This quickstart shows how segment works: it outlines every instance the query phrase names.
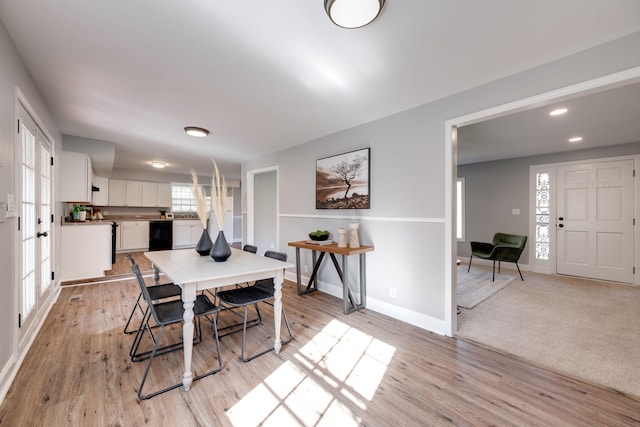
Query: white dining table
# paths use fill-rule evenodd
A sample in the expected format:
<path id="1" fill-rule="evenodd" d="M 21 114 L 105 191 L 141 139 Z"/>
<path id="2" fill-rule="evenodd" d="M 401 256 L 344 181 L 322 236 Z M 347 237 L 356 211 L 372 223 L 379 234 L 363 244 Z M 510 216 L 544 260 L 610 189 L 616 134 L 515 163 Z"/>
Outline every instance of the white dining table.
<path id="1" fill-rule="evenodd" d="M 277 355 L 281 347 L 280 333 L 282 305 L 282 285 L 284 278 L 284 269 L 294 267 L 294 264 L 236 249 L 232 249 L 232 255 L 224 262 L 216 262 L 209 256 L 201 256 L 193 249 L 145 252 L 144 255 L 153 263 L 154 281 L 157 285 L 161 273 L 165 274 L 173 283 L 181 287 L 184 309 L 183 324 L 184 360 L 184 370 L 183 383 L 185 391 L 189 390 L 193 380 L 191 369 L 194 327 L 193 319 L 194 317 L 193 308 L 197 292 L 207 289 L 219 288 L 224 286 L 270 278 L 274 279 L 275 298 L 274 305 L 274 350 Z"/>

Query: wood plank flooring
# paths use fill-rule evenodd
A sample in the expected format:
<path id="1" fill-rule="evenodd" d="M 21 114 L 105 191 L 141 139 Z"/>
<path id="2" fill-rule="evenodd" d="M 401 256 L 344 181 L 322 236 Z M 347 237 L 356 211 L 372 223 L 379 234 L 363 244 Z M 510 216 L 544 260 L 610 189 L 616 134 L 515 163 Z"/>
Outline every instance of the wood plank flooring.
<path id="1" fill-rule="evenodd" d="M 443 425 L 480 426 L 621 426 L 640 425 L 640 402 L 617 392 L 581 382 L 464 341 L 442 337 L 366 309 L 344 316 L 340 299 L 318 292 L 301 297 L 297 296 L 294 283 L 285 282 L 283 300 L 295 338 L 279 355 L 270 353 L 244 365 L 240 360 L 240 333 L 221 339 L 223 370 L 217 374 L 195 382 L 188 393 L 179 388 L 141 403 L 135 394 L 145 366 L 130 361 L 128 352 L 132 337 L 121 332 L 138 292 L 134 280 L 64 287 L 0 408 L 0 426 L 132 426 L 136 425 L 223 426 L 277 425 L 282 426 L 438 426 Z M 149 387 L 160 386 L 181 380 L 183 362 L 181 351 L 158 357 L 153 364 Z M 215 364 L 212 331 L 203 324 L 204 341 L 194 347 L 194 370 L 201 373 Z M 272 320 L 270 307 L 264 306 L 264 325 L 249 330 L 248 352 L 269 344 Z M 228 312 L 220 315 L 221 326 L 237 320 Z M 180 326 L 167 333 L 167 339 L 180 339 Z"/>

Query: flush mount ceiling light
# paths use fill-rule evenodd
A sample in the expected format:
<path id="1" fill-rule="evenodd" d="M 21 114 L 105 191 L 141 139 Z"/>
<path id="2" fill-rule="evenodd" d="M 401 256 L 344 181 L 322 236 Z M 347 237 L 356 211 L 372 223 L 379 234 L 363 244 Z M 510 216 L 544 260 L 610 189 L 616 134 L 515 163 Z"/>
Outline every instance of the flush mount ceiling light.
<path id="1" fill-rule="evenodd" d="M 554 110 L 549 113 L 550 116 L 558 116 L 567 113 L 568 109 L 566 108 L 561 108 Z"/>
<path id="2" fill-rule="evenodd" d="M 571 143 L 579 142 L 583 140 L 583 138 L 578 136 L 577 137 L 573 137 L 567 140 Z"/>
<path id="3" fill-rule="evenodd" d="M 199 127 L 191 126 L 189 126 L 184 128 L 185 131 L 188 135 L 196 137 L 206 137 L 209 133 L 210 132 L 206 129 Z"/>
<path id="4" fill-rule="evenodd" d="M 360 28 L 372 22 L 379 14 L 386 0 L 325 0 L 325 10 L 332 22 L 338 26 L 349 29 Z"/>
<path id="5" fill-rule="evenodd" d="M 165 168 L 166 164 L 164 162 L 156 161 L 152 161 L 151 163 L 152 167 L 161 169 L 164 168 Z"/>

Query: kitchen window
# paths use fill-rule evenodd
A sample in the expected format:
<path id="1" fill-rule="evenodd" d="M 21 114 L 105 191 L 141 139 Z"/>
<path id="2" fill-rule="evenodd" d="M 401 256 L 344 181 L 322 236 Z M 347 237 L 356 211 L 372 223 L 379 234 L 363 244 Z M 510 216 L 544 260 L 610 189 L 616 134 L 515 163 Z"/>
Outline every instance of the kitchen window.
<path id="1" fill-rule="evenodd" d="M 192 191 L 192 184 L 180 183 L 172 183 L 172 213 L 197 213 L 197 203 Z M 210 194 L 209 187 L 205 186 L 200 186 L 205 190 L 205 194 Z M 208 206 L 210 202 L 210 197 L 206 197 Z"/>

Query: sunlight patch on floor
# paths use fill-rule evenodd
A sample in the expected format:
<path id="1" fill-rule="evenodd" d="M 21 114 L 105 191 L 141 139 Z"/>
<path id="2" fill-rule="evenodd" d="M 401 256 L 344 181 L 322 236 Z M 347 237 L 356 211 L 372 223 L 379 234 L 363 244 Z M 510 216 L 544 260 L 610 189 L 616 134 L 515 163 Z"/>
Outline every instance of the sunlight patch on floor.
<path id="1" fill-rule="evenodd" d="M 316 426 L 330 425 L 351 426 L 360 425 L 361 419 L 349 408 L 355 405 L 365 411 L 368 402 L 372 400 L 395 352 L 395 348 L 337 320 L 332 321 L 288 361 L 282 365 L 226 413 L 234 426 L 255 426 L 259 425 Z"/>

